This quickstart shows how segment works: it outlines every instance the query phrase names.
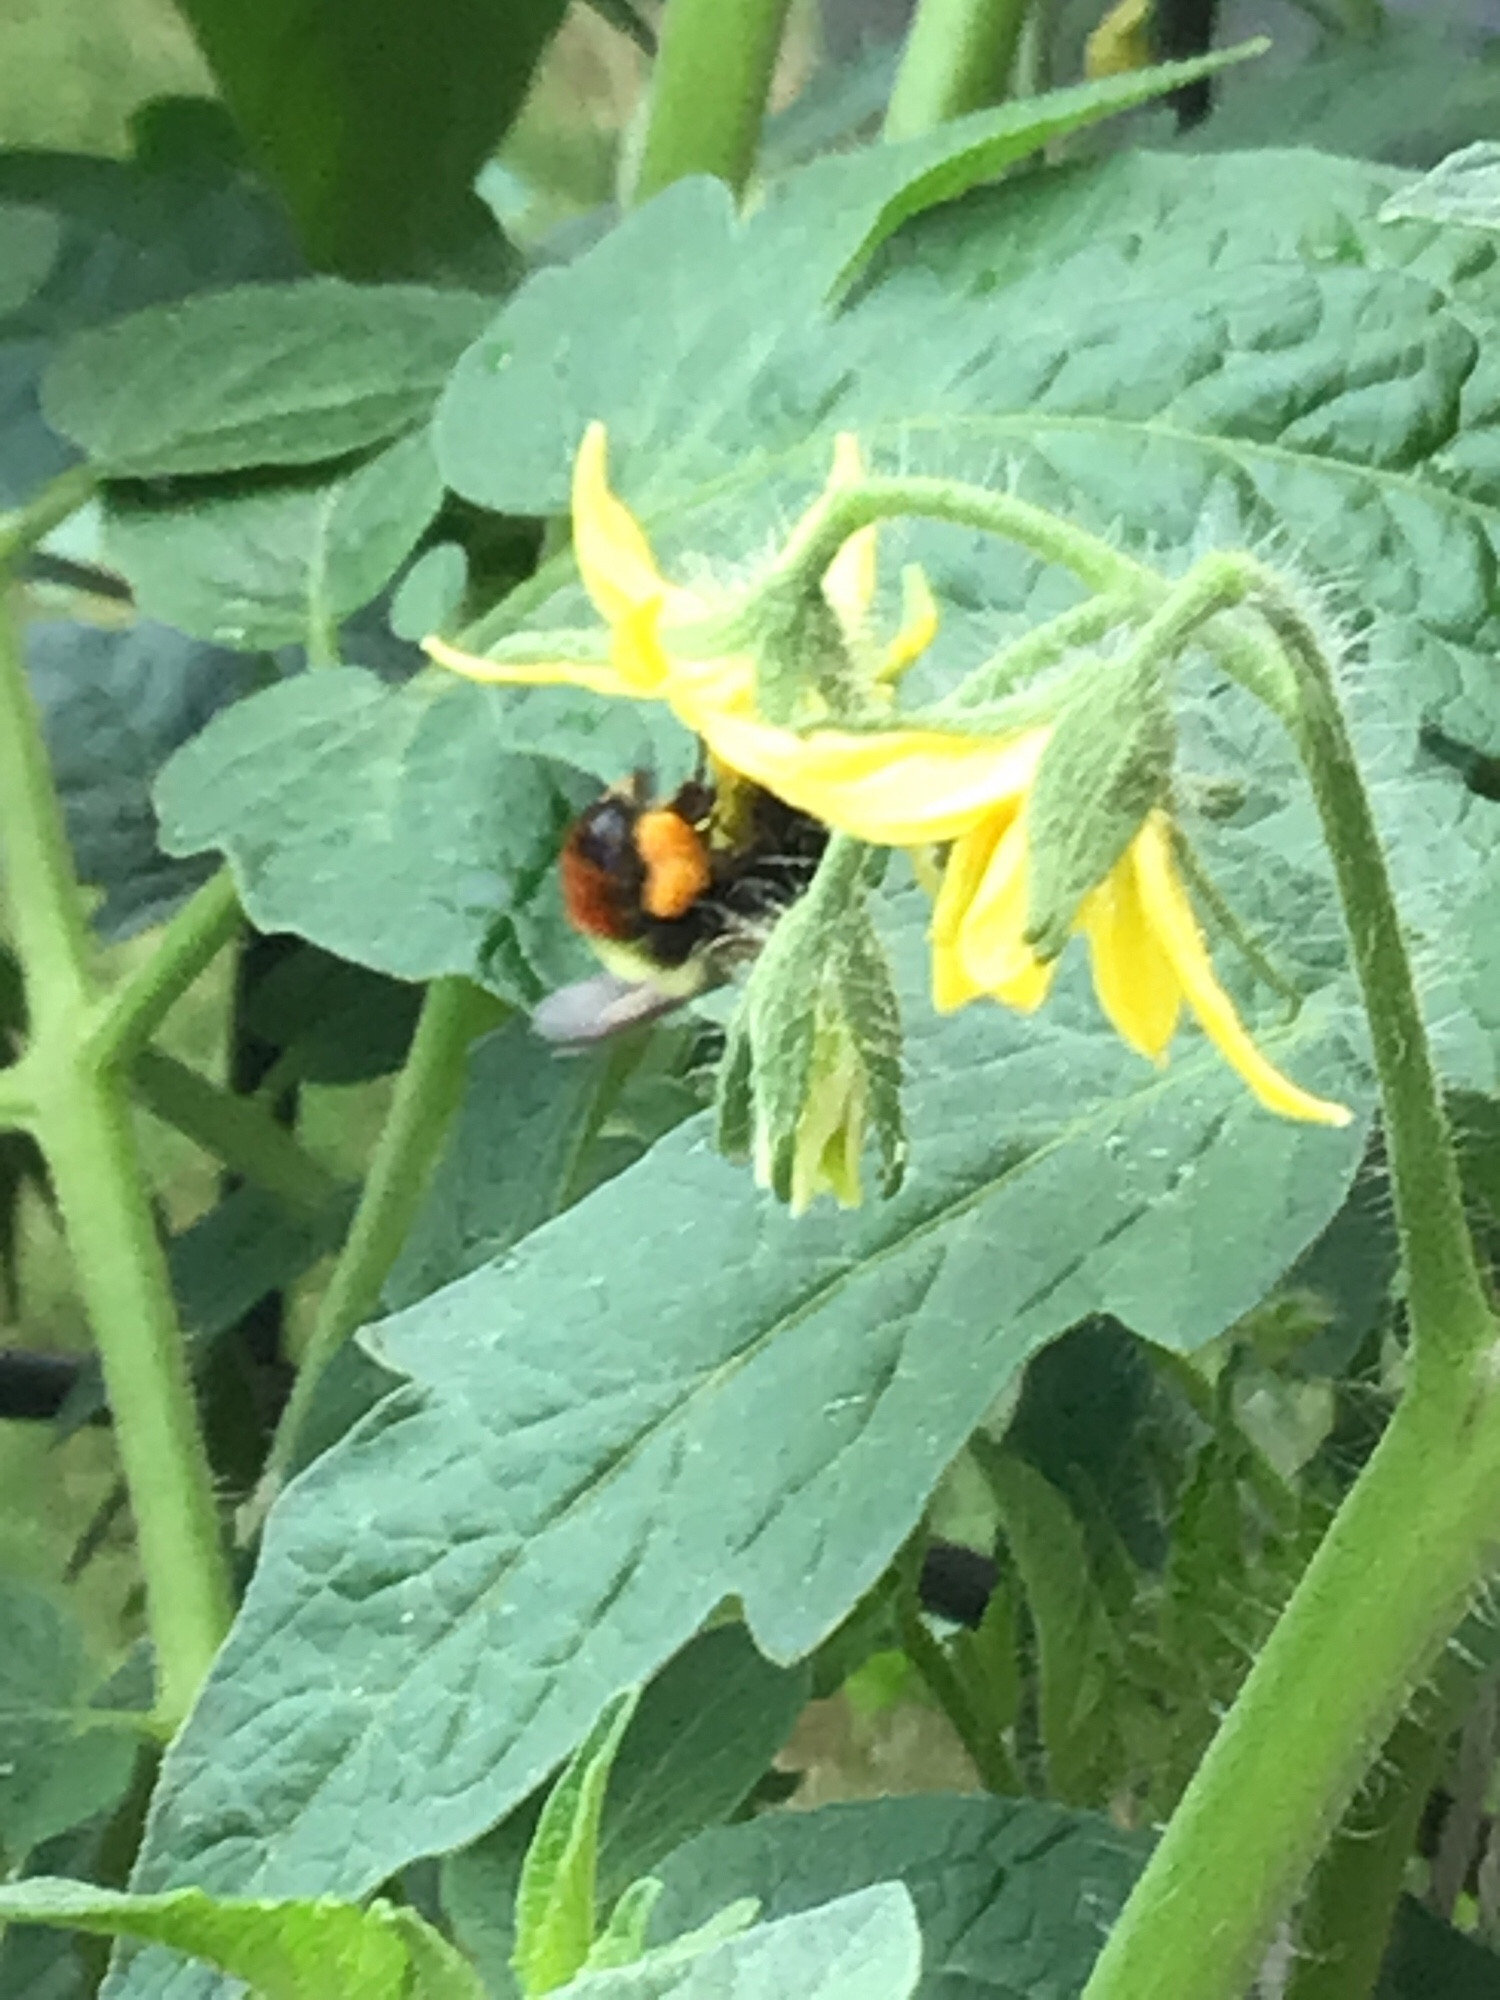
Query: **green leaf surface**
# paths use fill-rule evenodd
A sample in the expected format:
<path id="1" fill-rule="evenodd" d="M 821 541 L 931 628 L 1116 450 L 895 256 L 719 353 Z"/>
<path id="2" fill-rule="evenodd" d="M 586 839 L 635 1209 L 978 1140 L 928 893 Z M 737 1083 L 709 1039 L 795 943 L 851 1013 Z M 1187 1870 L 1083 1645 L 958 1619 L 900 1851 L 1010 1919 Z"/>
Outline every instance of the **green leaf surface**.
<path id="1" fill-rule="evenodd" d="M 62 229 L 60 219 L 45 209 L 5 203 L 0 205 L 0 317 L 8 316 L 26 303 L 45 283 L 55 263 L 61 243 Z"/>
<path id="2" fill-rule="evenodd" d="M 146 613 L 212 644 L 249 651 L 300 644 L 318 658 L 336 652 L 338 625 L 382 591 L 411 552 L 438 510 L 443 490 L 428 436 L 420 432 L 399 439 L 352 469 L 319 473 L 269 487 L 261 479 L 237 488 L 206 482 L 161 504 L 133 489 L 113 493 L 107 505 L 103 540 L 108 559 L 129 581 Z"/>
<path id="3" fill-rule="evenodd" d="M 1119 1647 L 1091 1567 L 1083 1531 L 1063 1495 L 1033 1467 L 1010 1452 L 996 1453 L 988 1472 L 1000 1513 L 1000 1526 L 1022 1584 L 1036 1635 L 1039 1719 L 1047 1759 L 1048 1793 L 1065 1803 L 1093 1801 L 1112 1772 L 1113 1733 L 1110 1705 L 1119 1683 Z"/>
<path id="4" fill-rule="evenodd" d="M 0 320 L 0 506 L 17 504 L 73 458 L 73 452 L 43 421 L 38 402 L 39 380 L 58 343 L 74 331 L 163 300 L 246 280 L 290 277 L 302 269 L 282 216 L 260 189 L 240 173 L 149 173 L 120 161 L 47 153 L 0 153 L 0 201 L 53 217 L 62 237 L 45 282 Z"/>
<path id="5" fill-rule="evenodd" d="M 554 867 L 565 825 L 602 785 L 632 767 L 656 769 L 668 788 L 691 762 L 690 738 L 663 715 L 549 688 L 500 694 L 434 671 L 397 689 L 353 668 L 318 670 L 246 700 L 199 735 L 163 772 L 155 793 L 165 847 L 178 856 L 215 848 L 229 857 L 247 912 L 263 930 L 293 932 L 367 967 L 409 980 L 462 971 L 522 1005 L 593 963 L 564 920 Z M 568 765 L 550 760 L 560 746 Z"/>
<path id="6" fill-rule="evenodd" d="M 340 1244 L 353 1202 L 352 1192 L 318 1212 L 299 1211 L 262 1189 L 247 1185 L 237 1188 L 168 1243 L 168 1263 L 184 1325 L 198 1341 L 210 1341 L 239 1323 L 263 1297 L 292 1283 Z"/>
<path id="7" fill-rule="evenodd" d="M 561 1987 L 583 1968 L 595 1939 L 599 1824 L 611 1767 L 637 1699 L 629 1690 L 609 1703 L 549 1790 L 523 1860 L 516 1891 L 514 1968 L 527 1999 Z"/>
<path id="8" fill-rule="evenodd" d="M 613 1766 L 601 1824 L 598 1883 L 601 1907 L 608 1906 L 687 1838 L 728 1817 L 742 1804 L 787 1738 L 811 1688 L 808 1667 L 782 1668 L 764 1659 L 740 1624 L 725 1624 L 698 1635 L 646 1686 Z M 516 1990 L 510 1961 L 514 1942 L 512 1911 L 533 1815 L 523 1808 L 472 1846 L 446 1858 L 442 1871 L 443 1908 L 461 1947 L 481 1971 L 492 1994 L 511 1996 Z"/>
<path id="9" fill-rule="evenodd" d="M 48 420 L 111 476 L 140 478 L 232 472 L 263 466 L 300 466 L 371 448 L 422 422 L 451 366 L 491 313 L 494 303 L 474 293 L 409 286 L 362 287 L 324 278 L 290 285 L 241 286 L 176 305 L 152 308 L 75 337 L 60 354 L 45 379 L 44 400 Z"/>
<path id="10" fill-rule="evenodd" d="M 1400 190 L 1386 201 L 1378 215 L 1382 222 L 1412 220 L 1445 223 L 1489 230 L 1500 229 L 1500 145 L 1484 140 L 1454 152 L 1416 182 Z"/>
<path id="11" fill-rule="evenodd" d="M 992 178 L 1060 134 L 1105 119 L 1256 50 L 1252 43 L 1240 51 L 1085 84 L 959 118 L 920 138 L 828 156 L 776 183 L 764 207 L 742 226 L 727 188 L 708 178 L 679 182 L 635 213 L 577 265 L 536 275 L 460 365 L 440 415 L 439 454 L 449 484 L 496 511 L 559 512 L 567 505 L 567 468 L 587 420 L 632 397 L 642 416 L 662 412 L 662 391 L 677 412 L 700 411 L 687 433 L 666 424 L 656 434 L 688 451 L 727 444 L 711 419 L 728 398 L 751 394 L 789 319 L 816 313 L 826 299 L 844 290 L 881 244 L 912 218 Z M 469 430 L 480 407 L 487 438 L 500 410 L 531 447 L 516 466 L 490 464 L 485 444 Z M 758 414 L 772 424 L 801 412 L 815 416 L 826 370 L 817 370 L 811 387 L 798 392 L 788 372 Z M 617 302 L 624 296 L 647 306 L 622 321 Z M 590 409 L 587 397 L 597 376 L 604 398 Z M 538 402 L 542 356 L 548 376 Z"/>
<path id="12" fill-rule="evenodd" d="M 1408 1893 L 1398 1901 L 1391 1935 L 1374 2000 L 1500 2000 L 1500 1956 L 1443 1920 Z"/>
<path id="13" fill-rule="evenodd" d="M 293 931 L 334 952 L 397 978 L 424 979 L 451 972 L 473 975 L 522 1005 L 585 962 L 563 919 L 553 865 L 564 827 L 596 787 L 572 770 L 509 751 L 503 714 L 472 686 L 434 675 L 397 690 L 358 670 L 329 668 L 294 679 L 239 705 L 171 762 L 157 785 L 157 806 L 168 851 L 184 855 L 215 846 L 227 854 L 249 917 L 264 931 Z"/>
<path id="14" fill-rule="evenodd" d="M 114 1806 L 128 1782 L 140 1740 L 130 1719 L 91 1707 L 98 1679 L 90 1670 L 78 1625 L 62 1605 L 16 1581 L 0 1577 L 0 1860 L 13 1867 L 34 1847 Z"/>
<path id="15" fill-rule="evenodd" d="M 208 1962 L 250 1983 L 265 2000 L 483 2000 L 483 1987 L 461 1958 L 414 1911 L 378 1901 L 365 1909 L 330 1898 L 277 1902 L 217 1899 L 192 1888 L 161 1896 L 135 1896 L 56 1878 L 31 1878 L 0 1889 L 0 1920 L 38 1924 L 159 1943 Z"/>
<path id="16" fill-rule="evenodd" d="M 232 0 L 183 0 L 182 6 L 249 147 L 289 205 L 312 263 L 359 278 L 424 273 L 448 260 L 469 261 L 493 230 L 472 193 L 473 179 L 498 143 L 524 99 L 534 66 L 565 11 L 565 0 L 435 0 L 419 9 L 402 0 L 263 0 L 249 9 Z"/>
<path id="17" fill-rule="evenodd" d="M 8 1924 L 0 1934 L 0 1993 L 24 1995 L 26 2000 L 93 2000 L 97 1985 L 97 1963 L 92 1969 L 96 1977 L 88 1979 L 85 1964 L 86 1949 L 80 1950 L 78 1936 L 34 1925 Z M 100 1833 L 97 1822 L 58 1837 L 34 1850 L 19 1878 L 28 1874 L 86 1879 L 97 1869 Z"/>
<path id="18" fill-rule="evenodd" d="M 767 1920 L 783 1918 L 883 1879 L 900 1878 L 910 1892 L 921 1928 L 923 1951 L 918 2000 L 1074 2000 L 1149 1848 L 1144 1836 L 1120 1832 L 1102 1816 L 1021 1799 L 927 1795 L 831 1806 L 807 1813 L 779 1813 L 705 1834 L 682 1848 L 660 1870 L 667 1889 L 654 1914 L 653 1935 L 663 1939 L 695 1924 L 734 1895 L 755 1895 Z"/>
<path id="19" fill-rule="evenodd" d="M 358 1083 L 393 1072 L 404 1062 L 421 1006 L 422 990 L 411 983 L 385 978 L 313 947 L 304 947 L 287 953 L 253 986 L 242 1007 L 241 1019 L 247 1032 L 276 1052 L 278 1066 L 295 1081 L 331 1084 Z"/>
<path id="20" fill-rule="evenodd" d="M 473 1046 L 461 1112 L 424 1206 L 395 1263 L 383 1295 L 388 1307 L 399 1310 L 497 1257 L 566 1206 L 579 1190 L 586 1150 L 620 1082 L 618 1051 L 596 1049 L 562 1057 L 541 1045 L 527 1023 L 518 1018 Z"/>
<path id="21" fill-rule="evenodd" d="M 257 669 L 234 654 L 195 643 L 161 625 L 145 620 L 115 631 L 74 622 L 37 621 L 27 628 L 25 640 L 29 679 L 38 704 L 77 868 L 84 882 L 105 892 L 92 920 L 106 940 L 119 940 L 163 920 L 211 872 L 203 861 L 171 859 L 159 847 L 151 789 L 162 763 L 218 711 L 257 684 Z"/>
<path id="22" fill-rule="evenodd" d="M 885 1883 L 730 1938 L 690 1957 L 667 1951 L 654 1961 L 583 1976 L 563 1990 L 578 2000 L 788 2000 L 906 2000 L 917 1991 L 922 1946 L 910 1898 L 900 1885 Z"/>
<path id="23" fill-rule="evenodd" d="M 270 1518 L 261 1563 L 235 1630 L 169 1759 L 142 1865 L 143 1886 L 192 1876 L 260 1893 L 372 1885 L 412 1856 L 467 1841 L 532 1790 L 622 1685 L 650 1674 L 726 1595 L 739 1596 L 752 1635 L 773 1660 L 804 1655 L 849 1612 L 910 1532 L 944 1467 L 1032 1351 L 1089 1312 L 1106 1308 L 1158 1341 L 1189 1348 L 1211 1338 L 1256 1302 L 1340 1204 L 1362 1140 L 1269 1119 L 1202 1050 L 1185 1049 L 1163 1077 L 1117 1047 L 1072 979 L 1042 1019 L 1026 1023 L 980 1008 L 940 1025 L 908 1005 L 912 1173 L 898 1198 L 849 1217 L 816 1210 L 795 1223 L 707 1150 L 702 1120 L 678 1129 L 638 1164 L 486 1266 L 366 1336 L 379 1359 L 415 1378 L 297 1481 Z M 1363 1094 L 1336 1049 L 1343 1030 L 1316 1001 L 1270 1049 L 1313 1085 Z M 923 904 L 906 898 L 906 993 L 921 979 Z"/>

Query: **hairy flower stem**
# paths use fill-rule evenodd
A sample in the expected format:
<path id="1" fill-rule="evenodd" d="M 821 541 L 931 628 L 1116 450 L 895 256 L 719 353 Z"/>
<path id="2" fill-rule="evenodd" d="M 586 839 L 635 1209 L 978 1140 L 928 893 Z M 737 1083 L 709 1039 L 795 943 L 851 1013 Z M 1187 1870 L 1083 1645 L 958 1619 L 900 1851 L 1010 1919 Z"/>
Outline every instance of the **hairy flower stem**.
<path id="1" fill-rule="evenodd" d="M 299 1440 L 320 1380 L 340 1347 L 378 1308 L 381 1289 L 413 1222 L 461 1096 L 469 1044 L 496 1019 L 497 1001 L 461 976 L 436 979 L 428 989 L 407 1061 L 400 1075 L 351 1226 L 322 1299 L 310 1339 L 270 1451 L 261 1483 L 239 1523 L 241 1541 L 252 1540 L 294 1463 Z"/>
<path id="2" fill-rule="evenodd" d="M 1496 1372 L 1497 1334 L 1464 1220 L 1457 1169 L 1385 862 L 1329 666 L 1307 622 L 1275 574 L 1248 556 L 1212 556 L 1180 587 L 1203 615 L 1249 603 L 1267 620 L 1296 681 L 1289 723 L 1305 761 L 1334 865 L 1371 1030 L 1382 1099 L 1414 1351 L 1412 1382 L 1379 1445 L 1344 1502 L 1201 1764 L 1096 1964 L 1084 2000 L 1148 2000 L 1157 1993 L 1192 1994 L 1195 2000 L 1236 2000 L 1363 1776 L 1480 1583 L 1500 1557 L 1500 1376 Z M 1253 685 L 1275 684 L 1271 660 Z"/>
<path id="3" fill-rule="evenodd" d="M 93 1043 L 98 1004 L 90 940 L 37 713 L 27 684 L 15 620 L 0 604 L 0 854 L 4 858 L 15 938 L 24 974 L 31 1034 L 23 1061 L 33 1129 L 46 1157 L 81 1293 L 98 1344 L 115 1436 L 135 1518 L 155 1658 L 158 1714 L 170 1726 L 184 1718 L 227 1627 L 231 1609 L 229 1578 L 181 1332 L 131 1125 L 126 1080 L 120 1065 Z M 22 518 L 38 534 L 63 516 L 39 504 L 6 526 L 11 554 L 27 547 Z M 0 592 L 9 584 L 0 564 Z"/>
<path id="4" fill-rule="evenodd" d="M 652 78 L 648 125 L 633 194 L 634 203 L 643 202 L 674 181 L 692 174 L 710 174 L 724 181 L 737 195 L 743 192 L 753 170 L 764 116 L 790 0 L 668 0 L 659 31 L 659 50 Z"/>
<path id="5" fill-rule="evenodd" d="M 884 121 L 883 136 L 888 141 L 916 137 L 951 119 L 1002 102 L 1006 96 L 1017 49 L 1031 0 L 920 0 L 908 33 Z"/>

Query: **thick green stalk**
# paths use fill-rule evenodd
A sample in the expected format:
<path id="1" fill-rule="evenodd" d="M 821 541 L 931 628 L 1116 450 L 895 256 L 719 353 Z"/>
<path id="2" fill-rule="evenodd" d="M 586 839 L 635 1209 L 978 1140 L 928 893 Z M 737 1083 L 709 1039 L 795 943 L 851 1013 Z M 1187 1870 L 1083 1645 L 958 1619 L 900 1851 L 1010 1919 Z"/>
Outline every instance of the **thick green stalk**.
<path id="1" fill-rule="evenodd" d="M 919 0 L 905 43 L 884 122 L 883 138 L 894 141 L 918 136 L 947 121 L 1004 101 L 1030 0 Z"/>
<path id="2" fill-rule="evenodd" d="M 31 1034 L 24 1067 L 35 1105 L 33 1127 L 43 1147 L 86 1309 L 98 1344 L 117 1443 L 136 1524 L 156 1666 L 159 1713 L 173 1725 L 185 1716 L 228 1624 L 231 1605 L 228 1571 L 177 1317 L 119 1072 L 89 1050 L 96 989 L 83 910 L 38 718 L 25 677 L 18 632 L 7 603 L 0 618 L 0 851 L 6 864 L 12 923 L 25 978 Z"/>
<path id="3" fill-rule="evenodd" d="M 1199 1768 L 1098 1960 L 1084 2000 L 1146 2000 L 1159 1993 L 1192 1994 L 1195 2000 L 1234 2000 L 1246 1990 L 1275 1924 L 1287 1910 L 1357 1786 L 1476 1589 L 1500 1559 L 1500 1331 L 1487 1303 L 1465 1223 L 1455 1160 L 1384 859 L 1329 667 L 1313 634 L 1275 576 L 1249 558 L 1214 558 L 1229 602 L 1247 598 L 1268 619 L 1297 677 L 1294 732 L 1305 759 L 1335 870 L 1370 1026 L 1380 1085 L 1415 1356 L 1411 1384 L 1377 1449 L 1344 1502 Z"/>
<path id="4" fill-rule="evenodd" d="M 632 198 L 641 203 L 674 181 L 697 173 L 721 178 L 737 195 L 743 192 L 752 172 L 790 0 L 668 0 L 659 31 L 659 47 L 651 84 L 648 125 Z"/>
<path id="5" fill-rule="evenodd" d="M 261 1486 L 241 1525 L 242 1538 L 253 1536 L 294 1461 L 298 1439 L 323 1373 L 341 1346 L 378 1308 L 381 1289 L 416 1215 L 461 1096 L 468 1046 L 496 1017 L 495 999 L 461 977 L 437 978 L 428 989 L 407 1062 L 399 1078 L 348 1235 L 323 1296 L 297 1379 L 271 1448 Z"/>

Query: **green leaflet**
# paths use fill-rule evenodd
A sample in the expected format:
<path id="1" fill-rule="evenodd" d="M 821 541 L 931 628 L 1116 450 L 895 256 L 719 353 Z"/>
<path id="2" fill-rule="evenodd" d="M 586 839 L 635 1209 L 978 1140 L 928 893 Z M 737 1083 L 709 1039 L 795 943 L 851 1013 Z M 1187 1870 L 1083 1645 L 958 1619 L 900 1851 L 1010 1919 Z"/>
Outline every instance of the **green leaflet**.
<path id="1" fill-rule="evenodd" d="M 95 1705 L 97 1676 L 90 1670 L 81 1633 L 69 1608 L 18 1582 L 0 1578 L 0 1856 L 0 1866 L 16 1867 L 33 1847 L 115 1806 L 129 1779 L 139 1743 L 139 1718 Z"/>
<path id="2" fill-rule="evenodd" d="M 149 614 L 213 644 L 249 651 L 303 644 L 315 658 L 336 654 L 338 624 L 378 594 L 414 547 L 442 503 L 442 486 L 427 435 L 420 430 L 399 439 L 351 469 L 321 469 L 280 486 L 253 479 L 238 490 L 218 486 L 163 505 L 117 491 L 108 502 L 104 533 L 107 557 L 128 576 L 138 601 Z"/>
<path id="3" fill-rule="evenodd" d="M 478 1978 L 451 1947 L 413 1911 L 378 1901 L 365 1909 L 331 1898 L 279 1903 L 217 1898 L 193 1888 L 162 1896 L 132 1896 L 81 1883 L 42 1877 L 0 1887 L 0 1921 L 27 1922 L 162 1943 L 251 1983 L 264 2000 L 484 2000 Z"/>
<path id="4" fill-rule="evenodd" d="M 488 316 L 492 303 L 478 294 L 407 286 L 357 287 L 328 278 L 292 284 L 238 287 L 170 307 L 154 307 L 72 339 L 49 371 L 43 396 L 48 419 L 110 476 L 136 478 L 228 472 L 265 465 L 302 466 L 382 443 L 423 420 L 448 369 Z"/>

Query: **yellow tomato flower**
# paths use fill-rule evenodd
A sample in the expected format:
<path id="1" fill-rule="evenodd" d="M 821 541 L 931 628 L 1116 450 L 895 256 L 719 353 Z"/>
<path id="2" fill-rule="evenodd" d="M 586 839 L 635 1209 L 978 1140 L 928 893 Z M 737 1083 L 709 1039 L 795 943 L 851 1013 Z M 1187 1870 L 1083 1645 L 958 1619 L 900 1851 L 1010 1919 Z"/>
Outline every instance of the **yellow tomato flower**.
<path id="1" fill-rule="evenodd" d="M 838 830 L 874 844 L 909 847 L 952 842 L 932 914 L 932 992 L 938 1011 L 950 1011 L 982 995 L 1027 1012 L 1041 1005 L 1050 987 L 1056 964 L 1039 961 L 1026 940 L 1029 912 L 1027 799 L 1050 735 L 1043 727 L 998 740 L 898 729 L 867 736 L 825 729 L 799 737 L 745 717 L 713 716 L 706 723 L 711 749 L 720 761 Z M 1159 807 L 1148 815 L 1124 855 L 1084 900 L 1075 925 L 1089 943 L 1096 994 L 1109 1021 L 1128 1045 L 1161 1064 L 1186 1005 L 1215 1046 L 1264 1106 L 1283 1116 L 1335 1125 L 1349 1123 L 1349 1110 L 1309 1094 L 1282 1076 L 1257 1049 L 1217 977 L 1173 855 L 1170 820 Z"/>

